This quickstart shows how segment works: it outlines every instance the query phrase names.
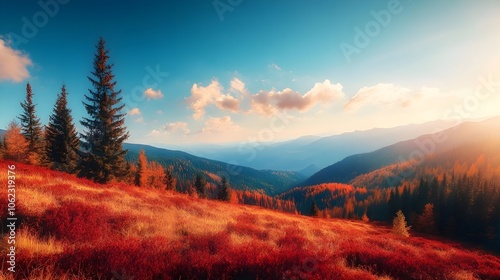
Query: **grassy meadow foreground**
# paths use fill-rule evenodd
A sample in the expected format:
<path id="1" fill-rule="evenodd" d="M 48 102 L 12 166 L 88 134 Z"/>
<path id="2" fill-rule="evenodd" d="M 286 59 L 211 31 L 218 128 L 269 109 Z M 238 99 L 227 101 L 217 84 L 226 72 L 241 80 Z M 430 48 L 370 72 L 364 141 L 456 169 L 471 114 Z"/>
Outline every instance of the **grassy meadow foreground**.
<path id="1" fill-rule="evenodd" d="M 389 227 L 350 220 L 311 218 L 253 207 L 200 199 L 177 193 L 117 184 L 100 185 L 67 174 L 16 163 L 16 215 L 21 224 L 16 233 L 16 273 L 3 270 L 0 279 L 500 279 L 500 259 L 495 256 L 462 248 L 457 245 L 415 236 L 405 238 L 394 236 Z M 1 199 L 2 221 L 6 218 L 7 201 L 5 196 Z M 3 230 L 2 252 L 6 252 L 7 238 L 5 224 Z M 0 177 L 1 182 L 7 182 L 6 172 L 1 172 Z M 9 162 L 0 161 L 4 169 Z"/>

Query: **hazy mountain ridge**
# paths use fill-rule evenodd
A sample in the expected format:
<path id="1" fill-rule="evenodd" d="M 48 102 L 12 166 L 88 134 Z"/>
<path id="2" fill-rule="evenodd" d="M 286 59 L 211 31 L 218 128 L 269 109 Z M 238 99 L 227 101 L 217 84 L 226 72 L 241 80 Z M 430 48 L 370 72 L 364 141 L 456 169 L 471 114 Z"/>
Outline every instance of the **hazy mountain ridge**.
<path id="1" fill-rule="evenodd" d="M 420 159 L 425 155 L 445 152 L 453 149 L 459 146 L 481 140 L 500 137 L 500 117 L 496 117 L 480 122 L 466 122 L 440 132 L 421 136 L 411 140 L 404 141 L 367 153 L 352 155 L 321 170 L 299 185 L 303 186 L 314 185 L 325 183 L 334 182 L 341 183 L 348 183 L 356 177 L 399 162 L 405 162 L 411 159 Z"/>
<path id="2" fill-rule="evenodd" d="M 220 177 L 225 176 L 229 181 L 232 187 L 238 189 L 243 189 L 262 190 L 268 194 L 277 194 L 289 188 L 305 178 L 298 173 L 289 171 L 269 170 L 256 170 L 251 168 L 229 164 L 224 162 L 212 160 L 200 157 L 184 152 L 159 148 L 147 145 L 125 143 L 124 148 L 128 150 L 127 160 L 135 162 L 141 149 L 145 150 L 146 155 L 149 160 L 158 162 L 165 167 L 173 166 L 173 173 L 177 180 L 178 184 L 187 184 L 194 179 L 196 174 L 208 172 L 216 175 Z M 209 176 L 205 176 L 208 182 L 219 183 Z"/>
<path id="3" fill-rule="evenodd" d="M 299 171 L 305 170 L 304 175 L 308 175 L 341 160 L 350 155 L 368 152 L 393 144 L 397 142 L 410 139 L 439 130 L 443 130 L 453 126 L 453 123 L 442 121 L 434 121 L 421 124 L 414 124 L 390 128 L 376 128 L 364 131 L 349 132 L 337 135 L 321 137 L 317 136 L 305 136 L 283 142 L 269 144 L 263 143 L 245 143 L 228 147 L 213 145 L 195 147 L 186 147 L 185 150 L 200 156 L 227 162 L 235 162 L 239 165 L 246 166 L 257 169 L 273 169 Z"/>
<path id="4" fill-rule="evenodd" d="M 488 177 L 494 176 L 500 174 L 500 136 L 495 142 L 490 139 L 465 144 L 446 151 L 439 154 L 432 154 L 428 156 L 422 161 L 412 161 L 393 164 L 359 176 L 348 182 L 355 187 L 361 187 L 369 189 L 393 187 L 408 182 L 415 182 L 421 177 L 426 177 L 445 174 L 449 177 L 456 175 L 480 172 L 481 176 Z"/>

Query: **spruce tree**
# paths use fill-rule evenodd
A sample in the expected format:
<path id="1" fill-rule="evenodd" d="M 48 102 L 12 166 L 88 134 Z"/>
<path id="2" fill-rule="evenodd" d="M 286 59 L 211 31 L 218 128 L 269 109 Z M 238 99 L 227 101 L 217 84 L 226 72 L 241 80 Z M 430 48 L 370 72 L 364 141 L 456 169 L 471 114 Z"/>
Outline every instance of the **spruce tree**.
<path id="1" fill-rule="evenodd" d="M 79 140 L 73 121 L 71 114 L 71 109 L 68 108 L 67 99 L 67 94 L 65 85 L 63 85 L 56 101 L 52 115 L 50 117 L 49 123 L 46 129 L 45 136 L 46 143 L 45 148 L 48 162 L 53 169 L 59 170 L 71 173 L 75 172 L 78 160 Z"/>
<path id="2" fill-rule="evenodd" d="M 86 101 L 82 102 L 89 116 L 81 121 L 85 130 L 82 136 L 84 152 L 83 154 L 79 172 L 81 176 L 89 178 L 97 182 L 104 183 L 114 180 L 119 180 L 127 176 L 127 165 L 125 158 L 127 151 L 123 149 L 123 143 L 129 136 L 125 126 L 124 127 L 125 117 L 121 112 L 125 105 L 121 104 L 121 90 L 115 90 L 116 84 L 112 70 L 113 65 L 108 63 L 109 55 L 109 50 L 106 50 L 104 38 L 100 38 L 97 47 L 97 52 L 94 58 L 92 75 L 88 78 L 91 83 L 92 87 L 87 95 L 85 95 Z"/>
<path id="3" fill-rule="evenodd" d="M 176 188 L 177 181 L 173 174 L 173 166 L 171 166 L 165 170 L 166 177 L 165 178 L 165 189 L 168 190 L 175 190 Z"/>
<path id="4" fill-rule="evenodd" d="M 388 204 L 389 217 L 392 217 L 393 213 L 397 212 L 398 209 L 400 209 L 400 198 L 398 189 L 397 187 L 393 189 L 391 189 L 389 197 Z"/>
<path id="5" fill-rule="evenodd" d="M 44 161 L 44 143 L 42 131 L 42 127 L 39 119 L 36 115 L 35 105 L 32 100 L 33 96 L 31 85 L 27 82 L 26 91 L 26 99 L 21 105 L 23 112 L 19 118 L 21 125 L 21 131 L 28 143 L 28 147 L 27 162 L 31 164 L 38 165 L 42 164 Z"/>
<path id="6" fill-rule="evenodd" d="M 217 199 L 223 201 L 229 201 L 230 199 L 231 194 L 230 193 L 230 188 L 226 178 L 222 176 L 222 180 L 220 185 L 218 186 L 218 190 Z"/>
<path id="7" fill-rule="evenodd" d="M 195 177 L 195 181 L 194 185 L 199 197 L 204 198 L 206 197 L 206 181 L 204 177 L 200 174 L 197 174 Z"/>
<path id="8" fill-rule="evenodd" d="M 493 230 L 493 234 L 491 242 L 493 246 L 493 249 L 500 253 L 500 187 L 498 184 L 497 186 L 496 197 L 493 204 L 493 209 L 492 209 L 490 221 L 491 221 L 491 229 Z"/>
<path id="9" fill-rule="evenodd" d="M 448 201 L 448 182 L 446 173 L 444 173 L 442 181 L 441 180 L 440 185 L 438 197 L 438 202 L 436 206 L 436 225 L 438 230 L 442 232 L 444 229 L 446 222 L 448 219 L 447 207 Z"/>
<path id="10" fill-rule="evenodd" d="M 317 217 L 319 214 L 319 209 L 315 201 L 313 201 L 311 206 L 309 214 L 313 217 Z"/>

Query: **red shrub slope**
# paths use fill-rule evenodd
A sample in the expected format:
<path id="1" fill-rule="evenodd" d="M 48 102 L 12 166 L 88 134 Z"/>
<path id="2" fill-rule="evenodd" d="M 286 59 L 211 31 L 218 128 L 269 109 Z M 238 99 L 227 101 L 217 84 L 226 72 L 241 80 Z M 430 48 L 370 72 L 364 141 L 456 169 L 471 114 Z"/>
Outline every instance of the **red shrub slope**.
<path id="1" fill-rule="evenodd" d="M 404 238 L 393 236 L 389 229 L 367 223 L 335 219 L 329 220 L 310 218 L 253 207 L 199 199 L 171 192 L 140 188 L 119 184 L 100 185 L 65 174 L 16 163 L 17 216 L 23 225 L 17 231 L 17 246 L 16 273 L 2 272 L 0 279 L 170 279 L 470 279 L 500 279 L 500 258 L 477 251 L 468 251 L 456 245 L 416 237 Z M 7 237 L 4 233 L 2 244 L 3 253 L 7 245 Z M 6 198 L 1 198 L 0 209 L 6 209 Z M 7 177 L 4 171 L 0 176 L 0 181 L 7 182 Z M 5 171 L 8 162 L 0 161 Z"/>

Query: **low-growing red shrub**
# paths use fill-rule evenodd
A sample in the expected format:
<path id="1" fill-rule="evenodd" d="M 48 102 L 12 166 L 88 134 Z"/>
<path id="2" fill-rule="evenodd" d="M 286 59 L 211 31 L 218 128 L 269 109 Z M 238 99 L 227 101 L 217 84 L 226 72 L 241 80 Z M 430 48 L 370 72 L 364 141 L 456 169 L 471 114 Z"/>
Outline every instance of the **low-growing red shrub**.
<path id="1" fill-rule="evenodd" d="M 8 210 L 7 212 L 8 206 L 8 199 L 7 195 L 5 195 L 0 197 L 0 209 L 2 209 L 2 211 L 0 211 L 0 220 L 5 220 L 8 216 Z"/>
<path id="2" fill-rule="evenodd" d="M 87 277 L 94 279 L 116 279 L 117 275 L 121 275 L 129 279 L 164 279 L 170 279 L 168 266 L 170 265 L 170 260 L 168 250 L 168 241 L 163 238 L 155 238 L 142 240 L 138 238 L 126 238 L 126 239 L 101 243 L 97 245 L 82 247 L 70 252 L 64 253 L 57 262 L 60 268 L 64 271 L 83 274 Z"/>
<path id="3" fill-rule="evenodd" d="M 46 235 L 51 235 L 57 238 L 71 242 L 89 242 L 101 239 L 109 233 L 109 226 L 108 222 L 109 210 L 104 207 L 100 206 L 99 207 L 73 201 L 62 202 L 61 207 L 54 207 L 45 211 L 40 220 L 41 231 Z"/>
<path id="4" fill-rule="evenodd" d="M 269 238 L 269 232 L 260 228 L 257 226 L 253 224 L 249 224 L 241 221 L 237 221 L 236 223 L 229 223 L 227 226 L 227 232 L 229 233 L 233 233 L 233 232 L 239 235 L 245 235 L 257 238 L 261 240 L 268 240 Z"/>
<path id="5" fill-rule="evenodd" d="M 61 206 L 49 208 L 41 215 L 27 217 L 22 206 L 29 206 L 29 200 L 19 200 L 16 214 L 23 227 L 43 235 L 56 236 L 58 244 L 63 245 L 64 252 L 49 254 L 19 250 L 17 257 L 15 279 L 32 279 L 44 269 L 55 279 L 116 279 L 344 279 L 348 280 L 377 279 L 382 276 L 388 276 L 392 279 L 452 279 L 455 275 L 468 277 L 472 275 L 480 279 L 500 279 L 500 259 L 496 256 L 465 250 L 455 244 L 416 237 L 402 239 L 389 234 L 390 229 L 371 223 L 371 225 L 348 222 L 337 228 L 338 221 L 293 217 L 285 214 L 248 210 L 253 208 L 214 202 L 182 195 L 135 187 L 117 183 L 101 185 L 74 176 L 37 167 L 19 164 L 15 168 L 19 175 L 18 185 L 54 194 L 56 201 L 66 201 Z M 117 213 L 97 205 L 96 201 L 103 199 L 115 209 L 125 209 L 118 198 L 122 195 L 136 197 L 128 206 L 137 205 L 147 210 L 162 207 L 182 210 L 172 223 L 185 223 L 190 227 L 200 226 L 195 217 L 203 219 L 216 219 L 218 215 L 211 215 L 207 208 L 217 208 L 227 214 L 226 219 L 237 221 L 227 225 L 226 230 L 218 233 L 197 235 L 186 231 L 181 235 L 168 236 L 168 231 L 152 237 L 123 237 L 129 233 L 129 227 L 139 221 L 146 225 L 156 223 L 155 217 L 143 216 L 134 211 Z M 7 204 L 5 198 L 0 198 L 0 207 L 5 208 Z M 68 201 L 74 197 L 80 197 L 82 202 Z M 236 238 L 232 241 L 235 235 L 244 235 L 252 238 Z M 269 230 L 278 235 L 270 240 Z M 40 238 L 41 243 L 48 239 Z M 0 216 L 5 217 L 6 210 Z"/>
<path id="6" fill-rule="evenodd" d="M 230 237 L 227 233 L 221 232 L 217 234 L 209 234 L 205 235 L 197 236 L 188 235 L 185 241 L 189 246 L 190 251 L 194 251 L 198 254 L 201 250 L 209 253 L 209 254 L 214 255 L 222 251 L 226 250 L 231 247 Z"/>
<path id="7" fill-rule="evenodd" d="M 193 202 L 197 199 L 195 198 L 189 197 L 186 195 L 182 195 L 180 194 L 176 196 L 169 199 L 170 205 L 171 205 L 179 209 L 186 209 L 190 210 Z"/>
<path id="8" fill-rule="evenodd" d="M 38 271 L 42 271 L 46 269 L 49 271 L 55 266 L 59 260 L 60 255 L 28 255 L 21 251 L 16 253 L 16 260 L 15 273 L 13 273 L 14 279 L 34 279 L 32 274 Z M 52 273 L 66 273 L 58 268 Z M 1 277 L 0 275 L 0 279 L 4 279 Z M 36 279 L 41 279 L 40 277 Z"/>
<path id="9" fill-rule="evenodd" d="M 237 220 L 240 222 L 241 222 L 249 224 L 254 224 L 257 222 L 257 218 L 258 218 L 256 214 L 251 213 L 247 212 L 245 212 L 237 216 Z"/>
<path id="10" fill-rule="evenodd" d="M 130 227 L 131 225 L 135 223 L 137 219 L 130 214 L 126 213 L 121 213 L 119 214 L 110 214 L 109 218 L 107 219 L 108 227 L 110 231 L 110 235 L 121 235 L 123 231 Z"/>
<path id="11" fill-rule="evenodd" d="M 277 241 L 277 245 L 281 247 L 290 248 L 292 248 L 296 250 L 299 250 L 303 249 L 307 242 L 309 242 L 304 236 L 302 232 L 295 228 L 287 228 L 285 231 L 285 236 L 284 236 Z"/>
<path id="12" fill-rule="evenodd" d="M 377 246 L 373 247 L 366 246 L 366 244 L 355 244 L 346 242 L 344 246 L 341 254 L 345 259 L 348 266 L 355 268 L 361 268 L 366 269 L 380 275 L 387 275 L 399 279 L 443 279 L 446 277 L 447 265 L 449 265 L 442 262 L 438 262 L 424 255 L 419 256 L 403 255 L 402 252 L 385 250 Z"/>

